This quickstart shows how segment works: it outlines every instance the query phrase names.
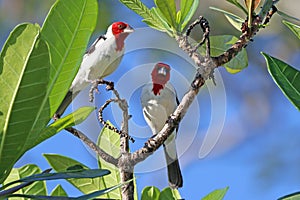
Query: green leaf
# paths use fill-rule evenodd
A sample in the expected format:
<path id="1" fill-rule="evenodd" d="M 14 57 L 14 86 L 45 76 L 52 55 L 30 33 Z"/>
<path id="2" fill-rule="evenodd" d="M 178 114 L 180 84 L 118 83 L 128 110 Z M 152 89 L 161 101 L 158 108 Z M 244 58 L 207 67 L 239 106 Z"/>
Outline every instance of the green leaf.
<path id="1" fill-rule="evenodd" d="M 203 198 L 201 199 L 204 200 L 222 200 L 227 192 L 229 188 L 227 186 L 226 188 L 214 190 L 214 191 L 210 193 L 206 196 Z"/>
<path id="2" fill-rule="evenodd" d="M 93 178 L 105 176 L 106 175 L 111 173 L 108 170 L 104 169 L 87 169 L 75 170 L 71 170 L 67 169 L 67 170 L 61 172 L 53 173 L 46 173 L 34 174 L 34 175 L 23 178 L 17 181 L 20 182 L 27 182 L 38 181 L 51 180 L 62 179 L 81 178 Z"/>
<path id="3" fill-rule="evenodd" d="M 61 185 L 57 185 L 52 191 L 50 195 L 53 196 L 69 196 L 67 194 Z"/>
<path id="4" fill-rule="evenodd" d="M 44 154 L 44 156 L 47 160 L 51 167 L 56 171 L 65 171 L 70 167 L 79 165 L 83 166 L 84 170 L 89 168 L 77 161 L 67 157 L 61 155 L 53 154 Z M 100 178 L 98 177 L 99 178 L 95 178 L 91 179 L 89 178 L 75 179 L 68 179 L 67 181 L 69 182 L 78 189 L 85 194 L 91 193 L 92 192 L 99 191 L 101 186 L 100 185 Z"/>
<path id="5" fill-rule="evenodd" d="M 145 187 L 142 191 L 141 200 L 159 200 L 159 197 L 160 193 L 159 189 L 153 186 L 149 186 Z"/>
<path id="6" fill-rule="evenodd" d="M 48 86 L 47 96 L 49 95 L 50 110 L 49 117 L 51 118 L 56 111 L 62 101 L 78 70 L 90 37 L 95 28 L 98 15 L 98 5 L 96 0 L 57 0 L 51 9 L 43 25 L 41 32 L 42 37 L 48 42 L 52 64 L 50 74 L 50 82 Z"/>
<path id="7" fill-rule="evenodd" d="M 62 130 L 69 127 L 77 125 L 83 122 L 95 109 L 95 107 L 82 107 L 80 108 L 74 112 L 64 117 L 57 120 L 42 130 L 41 132 L 35 140 L 36 141 L 33 141 L 29 147 L 30 148 L 31 148 L 37 145 L 43 141 L 51 137 Z"/>
<path id="8" fill-rule="evenodd" d="M 229 35 L 223 35 L 221 36 L 212 36 L 210 37 L 211 53 L 212 56 L 217 56 L 221 54 L 233 45 L 238 39 L 237 37 Z M 248 62 L 247 53 L 245 49 L 241 49 L 243 50 L 237 54 L 232 60 L 224 65 L 227 71 L 231 73 L 235 73 L 240 72 L 240 71 L 248 66 Z M 201 47 L 200 50 L 201 53 L 204 53 L 205 51 L 204 47 Z"/>
<path id="9" fill-rule="evenodd" d="M 77 198 L 77 200 L 81 200 L 92 199 L 99 196 L 103 197 L 105 194 L 112 193 L 112 191 L 113 191 L 119 188 L 123 185 L 127 183 L 126 181 L 125 183 L 119 184 L 115 186 L 109 188 L 105 188 L 105 189 L 94 192 L 87 195 L 84 195 Z"/>
<path id="10" fill-rule="evenodd" d="M 152 12 L 151 12 L 149 8 L 148 8 L 139 0 L 120 0 L 120 2 L 139 15 L 144 18 L 143 21 L 144 22 L 148 24 L 151 27 L 160 31 L 165 32 L 166 32 L 166 30 L 160 19 Z"/>
<path id="11" fill-rule="evenodd" d="M 244 1 L 246 5 L 246 7 L 251 9 L 251 13 L 257 8 L 261 0 L 244 0 Z M 248 14 L 250 13 L 249 11 Z"/>
<path id="12" fill-rule="evenodd" d="M 220 12 L 222 12 L 230 23 L 239 31 L 241 31 L 242 23 L 245 21 L 242 18 L 236 15 L 224 10 L 214 7 L 209 7 L 210 9 Z"/>
<path id="13" fill-rule="evenodd" d="M 180 9 L 181 7 L 181 18 L 180 22 L 181 26 L 181 31 L 183 31 L 186 26 L 191 19 L 195 13 L 197 9 L 199 4 L 199 0 L 181 0 Z"/>
<path id="14" fill-rule="evenodd" d="M 97 197 L 112 191 L 120 187 L 125 184 L 124 182 L 124 184 L 120 184 L 112 187 L 110 188 L 106 188 L 106 189 L 93 192 L 86 195 L 84 195 L 77 197 L 73 197 L 55 196 L 35 195 L 19 194 L 15 194 L 7 195 L 7 197 L 18 197 L 16 200 L 19 200 L 21 196 L 22 197 L 29 199 L 44 199 L 49 200 L 47 199 L 60 200 L 82 200 L 93 199 Z M 12 198 L 8 198 L 10 199 Z"/>
<path id="15" fill-rule="evenodd" d="M 24 178 L 41 172 L 40 168 L 35 165 L 31 164 L 29 164 L 19 168 L 13 168 L 11 172 L 7 178 L 4 183 L 4 185 L 11 183 L 9 182 L 14 182 L 22 178 Z M 45 182 L 36 182 L 32 184 L 17 191 L 16 193 L 19 194 L 42 195 L 46 195 L 47 191 L 46 192 L 46 187 Z"/>
<path id="16" fill-rule="evenodd" d="M 99 135 L 97 143 L 99 147 L 100 147 L 106 152 L 117 159 L 120 155 L 120 138 L 119 134 L 109 129 L 104 127 L 101 131 L 100 135 Z M 101 183 L 100 189 L 111 187 L 120 183 L 121 181 L 120 173 L 118 168 L 111 164 L 106 162 L 102 159 L 98 157 L 98 160 L 99 168 L 103 168 L 108 169 L 111 173 L 110 175 L 100 178 L 100 185 Z M 121 189 L 117 189 L 112 192 L 105 195 L 104 197 L 106 198 L 121 199 Z M 108 123 L 112 126 L 113 126 L 109 121 Z"/>
<path id="17" fill-rule="evenodd" d="M 174 0 L 154 0 L 155 3 L 160 12 L 158 13 L 161 14 L 162 14 L 167 21 L 168 23 L 173 29 L 177 30 L 176 17 L 176 5 Z"/>
<path id="18" fill-rule="evenodd" d="M 280 198 L 277 200 L 300 200 L 300 192 L 297 192 L 290 194 Z"/>
<path id="19" fill-rule="evenodd" d="M 39 34 L 39 26 L 31 24 L 22 24 L 15 28 L 10 35 L 0 55 L 0 66 L 2 73 L 0 76 L 0 84 L 7 87 L 1 87 L 0 98 L 0 110 L 3 114 L 0 121 L 0 183 L 6 178 L 14 164 L 26 150 L 26 144 L 32 142 L 40 131 L 48 123 L 48 110 L 42 108 L 47 107 L 48 103 L 46 96 L 50 63 L 48 48 L 46 44 L 43 40 L 38 40 Z"/>
<path id="20" fill-rule="evenodd" d="M 300 26 L 297 25 L 287 21 L 283 21 L 284 24 L 298 37 L 299 40 L 300 38 Z"/>
<path id="21" fill-rule="evenodd" d="M 228 2 L 236 6 L 242 10 L 245 14 L 248 14 L 248 12 L 239 2 L 239 0 L 225 0 Z"/>
<path id="22" fill-rule="evenodd" d="M 298 110 L 300 110 L 300 78 L 299 74 L 300 72 L 292 67 L 286 63 L 276 58 L 272 57 L 265 53 L 262 53 L 266 60 L 269 72 L 275 82 L 282 91 L 287 98 L 291 101 Z"/>
<path id="23" fill-rule="evenodd" d="M 182 199 L 180 195 L 178 190 L 176 189 L 172 189 L 169 187 L 165 188 L 161 191 L 161 192 L 159 196 L 159 200 L 173 200 Z"/>
<path id="24" fill-rule="evenodd" d="M 295 21 L 300 21 L 300 19 L 297 18 L 287 14 L 281 11 L 278 10 L 276 11 L 277 13 L 278 14 L 282 17 L 288 19 L 297 20 Z"/>

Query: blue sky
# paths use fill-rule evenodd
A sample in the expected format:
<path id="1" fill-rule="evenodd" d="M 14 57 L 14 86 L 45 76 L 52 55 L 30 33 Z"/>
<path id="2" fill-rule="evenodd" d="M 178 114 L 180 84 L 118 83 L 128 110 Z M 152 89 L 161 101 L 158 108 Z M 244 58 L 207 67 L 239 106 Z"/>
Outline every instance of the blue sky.
<path id="1" fill-rule="evenodd" d="M 265 62 L 259 51 L 263 51 L 280 58 L 299 69 L 300 56 L 299 51 L 299 40 L 281 26 L 276 26 L 280 23 L 280 18 L 274 18 L 270 26 L 271 31 L 263 30 L 252 43 L 248 46 L 249 66 L 241 72 L 233 75 L 228 73 L 222 67 L 217 73 L 217 88 L 210 83 L 201 91 L 180 127 L 177 140 L 184 181 L 184 187 L 179 190 L 185 199 L 199 199 L 214 189 L 230 186 L 225 200 L 238 199 L 275 199 L 286 194 L 299 190 L 300 182 L 300 154 L 298 150 L 300 142 L 300 114 L 279 90 L 267 72 Z M 162 61 L 172 65 L 171 82 L 175 87 L 180 98 L 184 95 L 195 70 L 189 59 L 167 35 L 143 28 L 145 26 L 137 16 L 119 3 L 111 4 L 106 1 L 101 5 L 112 6 L 116 12 L 106 17 L 106 22 L 99 20 L 98 24 L 105 24 L 115 21 L 123 20 L 135 27 L 137 31 L 128 38 L 126 46 L 127 51 L 118 70 L 106 79 L 116 81 L 116 87 L 123 97 L 129 96 L 129 110 L 133 117 L 130 122 L 130 132 L 137 142 L 131 145 L 132 150 L 139 148 L 151 133 L 142 116 L 139 99 L 140 87 L 150 80 L 150 72 L 154 63 Z M 78 160 L 93 168 L 97 168 L 97 163 L 91 152 L 78 140 L 66 132 L 61 132 L 25 154 L 17 164 L 16 168 L 28 163 L 35 163 L 43 169 L 50 167 L 42 156 L 43 153 L 58 153 Z M 164 162 L 161 150 L 151 157 L 141 167 L 137 167 L 137 174 L 138 192 L 145 186 L 154 185 L 162 189 L 167 186 L 166 170 L 161 166 Z M 218 29 L 219 25 L 227 23 L 226 18 L 214 18 L 214 12 L 203 7 L 199 9 L 207 14 L 212 28 L 212 34 L 222 33 L 238 35 L 233 29 Z M 89 122 L 78 127 L 96 141 L 100 128 L 92 115 Z M 204 143 L 204 138 L 214 134 L 218 136 L 217 142 L 205 157 L 199 157 L 200 150 Z M 113 105 L 105 111 L 105 117 L 114 123 L 119 124 L 118 112 Z M 96 98 L 97 107 L 112 95 L 101 88 L 100 93 Z M 83 93 L 74 101 L 74 107 L 86 104 L 87 95 Z M 64 181 L 63 185 L 71 196 L 75 196 L 81 193 Z M 1 42 L 5 41 L 6 35 L 14 25 L 12 24 L 2 31 Z M 105 32 L 101 25 L 91 40 Z M 49 189 L 54 187 L 57 181 L 47 182 Z M 20 18 L 13 23 L 37 19 L 28 18 L 24 19 Z M 207 6 L 210 1 L 204 1 L 203 6 Z M 219 126 L 221 131 L 213 129 Z M 72 108 L 68 108 L 67 112 L 71 112 Z"/>

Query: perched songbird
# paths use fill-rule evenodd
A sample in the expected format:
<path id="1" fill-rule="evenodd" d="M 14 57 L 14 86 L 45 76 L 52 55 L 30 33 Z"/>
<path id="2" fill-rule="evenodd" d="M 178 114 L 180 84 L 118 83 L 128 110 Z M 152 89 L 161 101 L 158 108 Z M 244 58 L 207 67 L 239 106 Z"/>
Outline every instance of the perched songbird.
<path id="1" fill-rule="evenodd" d="M 143 87 L 141 97 L 141 101 L 145 120 L 151 129 L 153 135 L 159 133 L 167 120 L 169 115 L 173 113 L 178 104 L 178 101 L 174 87 L 168 82 L 170 78 L 170 71 L 171 69 L 169 65 L 162 63 L 157 63 L 151 73 L 152 79 L 152 83 L 147 84 Z M 163 145 L 167 164 L 169 184 L 171 188 L 177 188 L 182 187 L 183 183 L 182 176 L 178 160 L 175 141 L 177 130 L 175 130 L 168 138 Z"/>
<path id="2" fill-rule="evenodd" d="M 72 99 L 76 97 L 80 91 L 84 89 L 93 81 L 98 78 L 103 78 L 109 75 L 116 70 L 120 63 L 124 53 L 124 41 L 128 35 L 134 31 L 131 26 L 123 22 L 115 22 L 109 26 L 107 31 L 105 35 L 99 36 L 93 44 L 89 48 L 84 55 L 81 65 L 77 74 L 73 81 L 71 86 L 63 101 L 59 107 L 56 112 L 55 117 L 60 117 L 72 101 Z"/>

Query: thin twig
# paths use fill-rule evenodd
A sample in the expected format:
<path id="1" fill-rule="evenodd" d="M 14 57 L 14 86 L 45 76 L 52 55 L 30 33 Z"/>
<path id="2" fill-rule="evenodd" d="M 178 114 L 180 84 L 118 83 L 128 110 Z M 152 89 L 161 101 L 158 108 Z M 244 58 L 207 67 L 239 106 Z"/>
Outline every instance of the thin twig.
<path id="1" fill-rule="evenodd" d="M 95 151 L 97 155 L 107 162 L 112 164 L 117 167 L 118 165 L 118 159 L 117 159 L 110 155 L 106 152 L 103 150 L 98 146 L 84 134 L 80 131 L 72 127 L 64 129 L 66 130 L 81 140 L 94 151 Z"/>

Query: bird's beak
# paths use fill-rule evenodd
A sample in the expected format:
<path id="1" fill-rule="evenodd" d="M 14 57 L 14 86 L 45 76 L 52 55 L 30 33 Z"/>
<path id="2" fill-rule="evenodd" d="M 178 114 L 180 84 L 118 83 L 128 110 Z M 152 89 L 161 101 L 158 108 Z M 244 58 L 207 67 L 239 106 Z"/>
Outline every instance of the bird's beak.
<path id="1" fill-rule="evenodd" d="M 129 25 L 124 29 L 123 33 L 130 33 L 134 32 L 134 29 Z"/>
<path id="2" fill-rule="evenodd" d="M 167 72 L 166 68 L 162 67 L 163 68 L 158 69 L 158 74 L 161 75 L 166 76 L 167 74 Z"/>

